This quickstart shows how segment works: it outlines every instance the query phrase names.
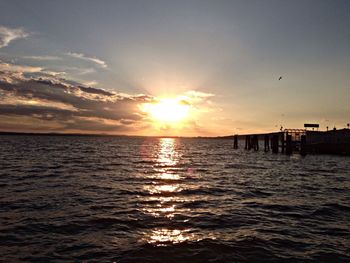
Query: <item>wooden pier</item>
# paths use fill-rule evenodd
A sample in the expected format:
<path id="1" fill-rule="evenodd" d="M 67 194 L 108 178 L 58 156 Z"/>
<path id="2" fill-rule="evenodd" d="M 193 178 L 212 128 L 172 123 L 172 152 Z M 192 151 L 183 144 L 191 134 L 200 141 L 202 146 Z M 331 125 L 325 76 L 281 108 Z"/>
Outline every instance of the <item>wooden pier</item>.
<path id="1" fill-rule="evenodd" d="M 301 129 L 287 129 L 280 132 L 265 134 L 259 134 L 237 135 L 233 135 L 233 148 L 238 150 L 239 146 L 238 141 L 243 139 L 245 140 L 244 149 L 249 151 L 250 150 L 259 151 L 260 146 L 259 141 L 264 140 L 264 152 L 280 153 L 284 153 L 289 155 L 294 152 L 298 152 L 303 155 L 307 154 L 305 148 L 306 144 L 305 135 L 306 131 Z"/>
<path id="2" fill-rule="evenodd" d="M 245 140 L 244 149 L 248 151 L 252 150 L 255 151 L 259 151 L 260 143 L 261 140 L 264 144 L 264 152 L 271 152 L 275 154 L 280 153 L 290 155 L 294 153 L 298 153 L 304 156 L 309 153 L 350 155 L 350 129 L 335 130 L 329 131 L 309 131 L 305 129 L 286 129 L 279 132 L 264 134 L 258 134 L 236 135 L 233 136 L 233 149 L 239 149 L 239 140 Z"/>

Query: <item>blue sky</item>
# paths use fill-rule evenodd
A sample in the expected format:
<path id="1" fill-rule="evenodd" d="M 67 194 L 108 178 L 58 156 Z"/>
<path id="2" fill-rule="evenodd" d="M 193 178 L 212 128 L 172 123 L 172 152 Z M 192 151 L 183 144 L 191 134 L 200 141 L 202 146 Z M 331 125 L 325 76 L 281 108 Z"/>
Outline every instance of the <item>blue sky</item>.
<path id="1" fill-rule="evenodd" d="M 350 1 L 342 1 L 182 1 L 0 1 L 0 27 L 17 32 L 17 38 L 0 47 L 0 61 L 13 68 L 17 66 L 40 67 L 42 73 L 61 73 L 60 78 L 70 83 L 76 83 L 129 96 L 146 95 L 151 98 L 183 96 L 194 90 L 200 98 L 192 98 L 191 105 L 196 111 L 188 124 L 177 130 L 175 134 L 194 135 L 221 135 L 237 133 L 273 131 L 281 126 L 288 128 L 299 128 L 306 122 L 318 122 L 323 127 L 345 127 L 350 121 L 350 76 Z M 118 126 L 114 133 L 141 134 L 174 134 L 170 128 L 155 129 L 148 121 L 147 116 L 142 115 L 138 121 L 124 128 Z M 36 115 L 24 116 L 3 111 L 1 122 L 6 129 L 19 129 L 10 121 L 25 117 L 28 124 L 26 129 L 31 130 L 30 122 L 37 123 Z M 72 132 L 64 122 L 59 129 Z M 46 119 L 47 124 L 42 130 L 53 129 Z M 15 98 L 2 103 L 11 106 Z M 107 131 L 100 132 L 114 132 L 111 126 Z"/>

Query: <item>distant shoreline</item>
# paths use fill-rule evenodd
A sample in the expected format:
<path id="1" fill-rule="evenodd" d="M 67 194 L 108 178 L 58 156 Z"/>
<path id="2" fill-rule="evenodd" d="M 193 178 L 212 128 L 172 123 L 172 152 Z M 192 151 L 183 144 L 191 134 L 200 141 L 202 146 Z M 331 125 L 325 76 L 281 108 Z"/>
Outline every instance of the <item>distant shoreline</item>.
<path id="1" fill-rule="evenodd" d="M 133 135 L 127 135 L 119 134 L 121 135 L 105 134 L 96 134 L 92 133 L 88 134 L 82 133 L 63 133 L 55 132 L 49 133 L 19 132 L 8 132 L 0 131 L 0 136 L 5 135 L 29 136 L 57 136 L 70 137 L 74 136 L 85 137 L 132 137 L 142 138 L 144 137 L 153 138 L 185 138 L 206 139 L 233 139 L 233 135 L 225 136 L 211 136 L 213 137 L 207 136 L 161 136 Z"/>

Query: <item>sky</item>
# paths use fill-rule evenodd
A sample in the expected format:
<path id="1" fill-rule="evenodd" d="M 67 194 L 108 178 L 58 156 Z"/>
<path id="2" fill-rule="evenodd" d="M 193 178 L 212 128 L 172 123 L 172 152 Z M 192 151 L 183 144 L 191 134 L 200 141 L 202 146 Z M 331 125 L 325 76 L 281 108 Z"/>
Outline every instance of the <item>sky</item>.
<path id="1" fill-rule="evenodd" d="M 34 1 L 0 0 L 0 131 L 88 133 L 142 135 L 215 136 L 276 131 L 282 128 L 302 128 L 304 123 L 319 123 L 322 129 L 337 127 L 344 128 L 350 120 L 350 0 L 309 0 L 281 1 L 277 0 L 207 1 L 153 1 L 77 1 Z M 147 106 L 156 104 L 165 99 L 175 100 L 186 109 L 186 117 L 176 122 L 157 119 Z M 169 109 L 159 108 L 163 115 L 169 116 Z"/>

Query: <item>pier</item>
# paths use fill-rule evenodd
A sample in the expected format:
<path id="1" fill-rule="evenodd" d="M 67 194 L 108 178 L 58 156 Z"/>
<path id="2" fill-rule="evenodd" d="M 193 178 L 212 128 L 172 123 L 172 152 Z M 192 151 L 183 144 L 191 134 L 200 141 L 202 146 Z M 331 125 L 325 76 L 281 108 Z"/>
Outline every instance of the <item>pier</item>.
<path id="1" fill-rule="evenodd" d="M 310 153 L 315 154 L 327 154 L 350 155 L 350 128 L 346 129 L 325 131 L 319 131 L 303 129 L 286 129 L 282 131 L 272 133 L 260 134 L 234 135 L 233 138 L 233 149 L 239 149 L 239 141 L 244 141 L 244 149 L 248 151 L 259 151 L 260 147 L 260 143 L 264 145 L 263 149 L 266 153 L 271 151 L 272 153 L 276 154 L 280 153 L 288 155 L 296 153 L 304 156 Z"/>

